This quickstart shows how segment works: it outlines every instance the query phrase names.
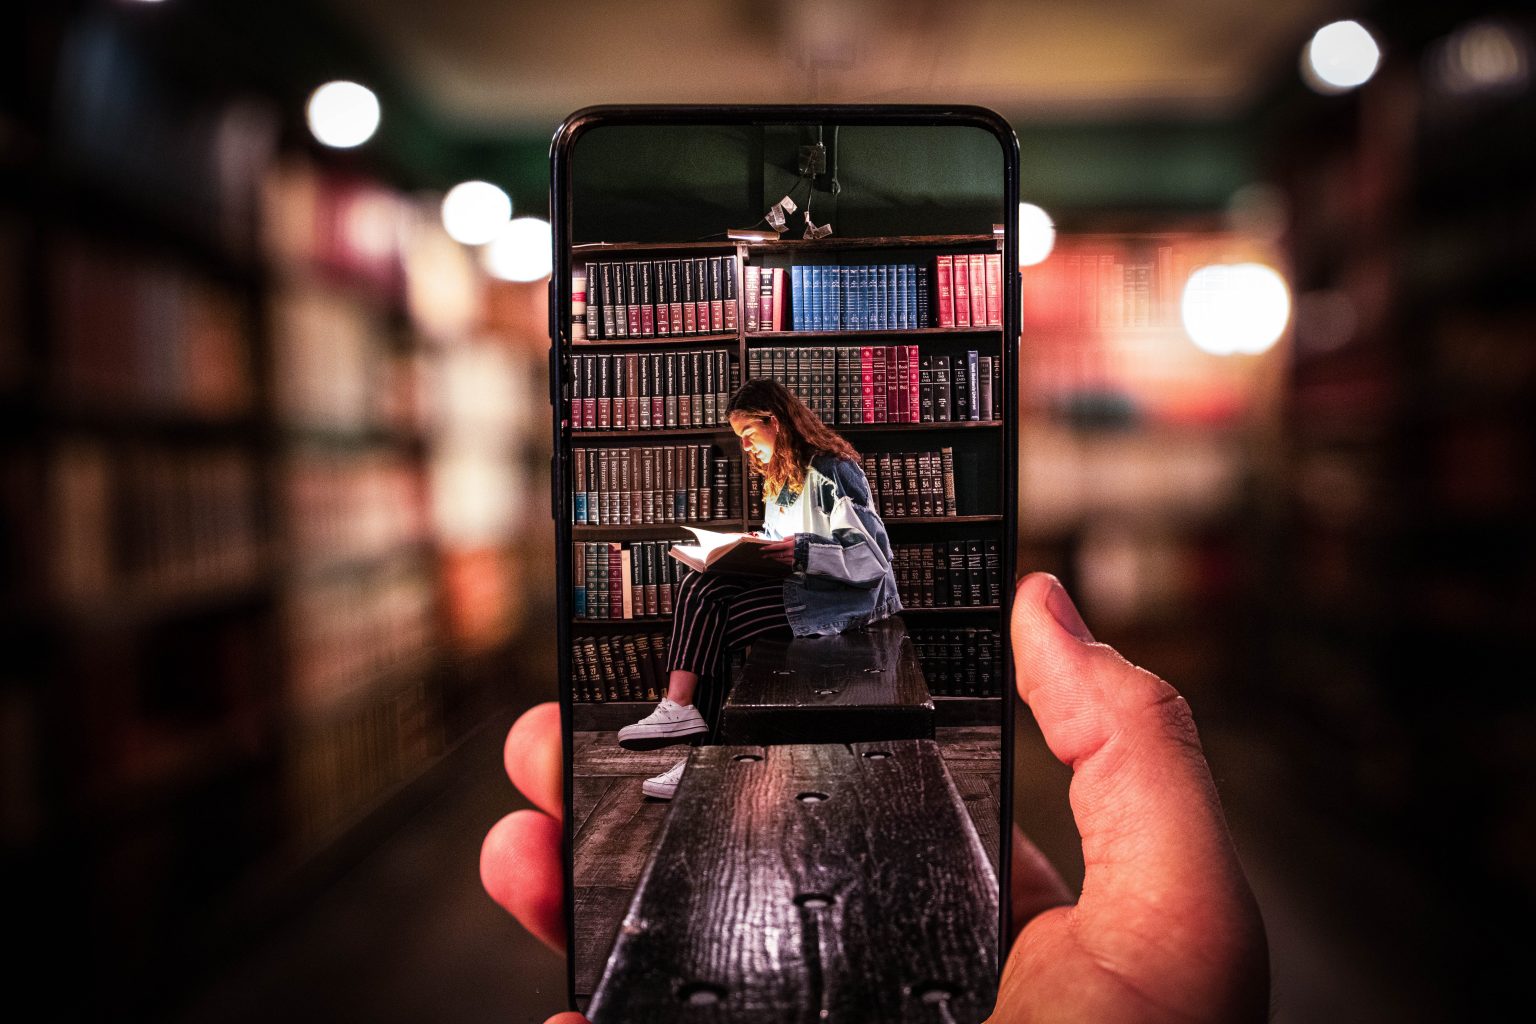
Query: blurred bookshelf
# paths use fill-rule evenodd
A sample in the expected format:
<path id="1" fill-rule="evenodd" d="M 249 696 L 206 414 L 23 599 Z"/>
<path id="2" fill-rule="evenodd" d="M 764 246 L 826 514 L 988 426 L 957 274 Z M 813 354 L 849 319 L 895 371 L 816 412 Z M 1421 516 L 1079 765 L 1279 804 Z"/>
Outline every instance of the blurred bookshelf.
<path id="1" fill-rule="evenodd" d="M 61 43 L 36 148 L 4 166 L 0 196 L 0 388 L 6 456 L 0 490 L 3 634 L 12 652 L 0 674 L 0 724 L 6 737 L 0 831 L 21 868 L 69 872 L 67 917 L 97 923 L 84 954 L 131 1006 L 152 998 L 168 972 L 248 933 L 333 866 L 361 854 L 381 822 L 416 798 L 459 742 L 509 704 L 505 668 L 529 608 L 517 590 L 532 534 L 516 504 L 541 453 L 539 357 L 527 324 L 505 315 L 527 296 L 507 297 L 437 225 L 436 213 L 359 160 L 325 162 L 284 137 L 276 110 L 259 98 L 211 93 L 192 100 L 172 88 L 160 54 L 106 16 L 83 19 Z M 147 157 L 144 139 L 81 125 L 135 125 L 167 147 Z M 97 89 L 84 86 L 77 61 L 98 61 Z"/>
<path id="2" fill-rule="evenodd" d="M 1296 356 L 1287 383 L 1275 548 L 1297 553 L 1266 566 L 1276 631 L 1264 680 L 1275 713 L 1284 719 L 1294 783 L 1330 822 L 1348 821 L 1427 879 L 1454 878 L 1478 891 L 1506 893 L 1501 908 L 1529 905 L 1536 893 L 1521 862 L 1536 824 L 1530 801 L 1530 760 L 1513 737 L 1529 735 L 1536 707 L 1509 667 L 1529 662 L 1536 612 L 1529 535 L 1536 509 L 1530 466 L 1536 362 L 1529 340 L 1536 310 L 1525 282 L 1536 267 L 1536 246 L 1520 212 L 1529 209 L 1530 157 L 1509 141 L 1530 130 L 1534 118 L 1528 90 L 1459 87 L 1447 72 L 1470 11 L 1389 22 L 1396 43 L 1378 75 L 1347 105 L 1294 105 L 1270 159 L 1295 213 L 1290 236 L 1297 292 Z M 1495 964 L 1448 947 L 1445 961 L 1472 993 L 1489 992 Z M 1461 909 L 1448 900 L 1429 909 L 1448 935 L 1459 926 Z M 1484 24 L 1496 39 L 1520 28 L 1490 20 Z M 1424 830 L 1425 807 L 1436 810 L 1435 835 Z M 1475 699 L 1445 699 L 1467 687 Z"/>

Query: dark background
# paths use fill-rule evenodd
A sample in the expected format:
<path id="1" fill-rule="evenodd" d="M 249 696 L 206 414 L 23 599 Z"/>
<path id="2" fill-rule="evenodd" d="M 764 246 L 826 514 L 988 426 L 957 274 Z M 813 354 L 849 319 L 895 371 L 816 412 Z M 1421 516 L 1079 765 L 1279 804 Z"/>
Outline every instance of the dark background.
<path id="1" fill-rule="evenodd" d="M 5 660 L 0 661 L 0 836 L 30 954 L 76 981 L 49 993 L 60 1016 L 541 1020 L 562 1002 L 564 969 L 479 892 L 475 860 L 483 831 L 518 802 L 500 771 L 499 739 L 519 709 L 554 697 L 543 285 L 494 282 L 428 228 L 443 189 L 475 176 L 505 187 L 521 214 L 545 215 L 548 137 L 565 112 L 595 102 L 965 102 L 993 106 L 1016 126 L 1023 156 L 1022 194 L 1055 218 L 1058 261 L 1093 251 L 1136 260 L 1159 245 L 1268 261 L 1287 277 L 1295 308 L 1286 335 L 1262 357 L 1198 357 L 1177 334 L 1032 327 L 1026 270 L 1020 566 L 1060 574 L 1098 636 L 1172 681 L 1190 698 L 1273 944 L 1275 1020 L 1432 1020 L 1488 1017 L 1525 968 L 1536 810 L 1532 800 L 1532 404 L 1535 376 L 1532 22 L 1494 5 L 1119 5 L 847 4 L 848 21 L 803 4 L 688 4 L 645 21 L 615 5 L 104 2 L 27 5 L 0 42 L 0 386 Z M 1075 884 L 1082 878 L 1065 783 L 1024 713 L 1015 814 Z M 1299 49 L 1319 24 L 1350 15 L 1368 21 L 1386 57 L 1363 90 L 1312 94 L 1296 74 Z M 356 151 L 325 151 L 307 139 L 302 104 L 315 85 L 342 76 L 369 83 L 384 104 L 380 134 Z M 391 210 L 419 245 L 370 247 L 345 232 L 357 202 Z M 274 169 L 296 164 L 321 185 L 307 216 L 273 216 Z M 322 387 L 284 362 L 293 333 L 319 342 Z M 304 679 L 362 691 L 316 711 Z M 746 200 L 723 195 L 691 211 L 705 225 Z M 1450 76 L 1459 54 L 1504 79 Z M 366 337 L 362 370 L 341 342 Z M 299 414 L 313 384 L 322 416 Z"/>

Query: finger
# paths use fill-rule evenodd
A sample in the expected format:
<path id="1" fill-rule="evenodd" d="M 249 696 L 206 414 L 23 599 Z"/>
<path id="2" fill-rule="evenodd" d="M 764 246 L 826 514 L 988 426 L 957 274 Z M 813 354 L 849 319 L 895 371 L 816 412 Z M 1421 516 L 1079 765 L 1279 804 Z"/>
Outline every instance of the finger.
<path id="1" fill-rule="evenodd" d="M 1253 985 L 1252 971 L 1267 971 L 1267 961 L 1232 964 L 1233 951 L 1263 950 L 1263 928 L 1228 834 L 1215 789 L 1188 706 L 1173 687 L 1094 640 L 1064 589 L 1048 574 L 1033 574 L 1019 582 L 1013 610 L 1012 635 L 1020 695 L 1030 706 L 1053 753 L 1072 768 L 1071 803 L 1083 846 L 1086 879 L 1074 914 L 1080 936 L 1102 961 L 1136 974 L 1172 962 L 1218 964 L 1237 969 L 1203 971 L 1180 982 L 1174 972 L 1158 977 L 1154 985 L 1229 985 L 1237 974 L 1244 992 L 1267 988 Z M 1220 997 L 1220 992 L 1187 994 Z"/>
<path id="2" fill-rule="evenodd" d="M 546 1021 L 546 1024 L 589 1024 L 588 1020 L 581 1014 L 573 1011 L 557 1014 Z"/>
<path id="3" fill-rule="evenodd" d="M 532 803 L 558 820 L 563 817 L 562 792 L 562 737 L 559 705 L 553 702 L 545 702 L 530 708 L 512 726 L 504 746 L 504 762 L 511 781 Z"/>
<path id="4" fill-rule="evenodd" d="M 1010 888 L 1012 914 L 1010 938 L 1014 938 L 1027 923 L 1043 911 L 1058 906 L 1070 905 L 1073 901 L 1072 895 L 1059 873 L 1040 850 L 1027 837 L 1016 823 L 1012 832 Z"/>
<path id="5" fill-rule="evenodd" d="M 482 883 L 488 894 L 527 930 L 557 952 L 564 952 L 565 930 L 563 910 L 564 880 L 561 859 L 561 824 L 553 818 L 533 810 L 521 810 L 506 816 L 490 829 L 482 845 L 480 868 Z"/>

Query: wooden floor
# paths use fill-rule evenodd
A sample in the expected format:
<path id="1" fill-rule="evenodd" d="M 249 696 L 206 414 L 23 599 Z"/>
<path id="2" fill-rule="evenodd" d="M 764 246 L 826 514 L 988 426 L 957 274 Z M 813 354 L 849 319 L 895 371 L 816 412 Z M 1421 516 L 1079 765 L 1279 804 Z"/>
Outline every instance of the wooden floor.
<path id="1" fill-rule="evenodd" d="M 684 745 L 646 753 L 626 751 L 617 746 L 615 731 L 574 733 L 573 792 L 575 935 L 570 954 L 575 958 L 576 992 L 585 999 L 594 990 L 632 894 L 660 832 L 669 803 L 642 796 L 641 782 L 663 771 L 688 754 Z M 996 871 L 999 846 L 998 818 L 1000 726 L 942 727 L 936 730 L 946 764 Z"/>

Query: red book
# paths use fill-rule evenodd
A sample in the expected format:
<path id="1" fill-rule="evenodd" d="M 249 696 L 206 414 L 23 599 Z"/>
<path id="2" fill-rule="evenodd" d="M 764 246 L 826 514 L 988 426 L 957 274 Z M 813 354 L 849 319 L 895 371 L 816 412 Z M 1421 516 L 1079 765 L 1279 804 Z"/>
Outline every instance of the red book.
<path id="1" fill-rule="evenodd" d="M 760 332 L 768 332 L 774 330 L 774 305 L 775 274 L 772 268 L 764 267 L 759 282 L 759 297 L 758 328 Z"/>
<path id="2" fill-rule="evenodd" d="M 907 368 L 907 345 L 894 346 L 895 362 L 895 404 L 889 417 L 892 422 L 904 423 L 908 421 L 909 396 L 907 384 L 908 375 Z"/>
<path id="3" fill-rule="evenodd" d="M 954 327 L 971 327 L 969 290 L 968 283 L 968 259 L 962 255 L 954 259 L 952 292 L 954 313 Z"/>
<path id="4" fill-rule="evenodd" d="M 886 397 L 884 422 L 899 422 L 900 385 L 901 377 L 897 363 L 897 346 L 884 346 Z"/>
<path id="5" fill-rule="evenodd" d="M 907 422 L 920 422 L 921 404 L 920 357 L 917 345 L 908 345 L 908 351 L 909 355 L 908 360 L 908 417 Z"/>
<path id="6" fill-rule="evenodd" d="M 972 326 L 985 326 L 987 322 L 987 305 L 985 285 L 986 274 L 984 254 L 973 254 L 968 257 L 969 267 L 970 319 Z"/>
<path id="7" fill-rule="evenodd" d="M 860 391 L 862 407 L 862 423 L 875 423 L 873 383 L 873 348 L 866 346 L 860 348 Z"/>
<path id="8" fill-rule="evenodd" d="M 772 282 L 771 329 L 776 332 L 783 330 L 783 313 L 785 298 L 785 268 L 774 268 L 772 272 Z"/>
<path id="9" fill-rule="evenodd" d="M 997 253 L 986 254 L 986 322 L 988 326 L 1001 326 L 1002 279 L 1001 262 L 1001 254 Z"/>
<path id="10" fill-rule="evenodd" d="M 954 269 L 952 256 L 936 256 L 937 310 L 939 327 L 955 327 L 955 320 L 953 293 L 953 275 Z"/>

